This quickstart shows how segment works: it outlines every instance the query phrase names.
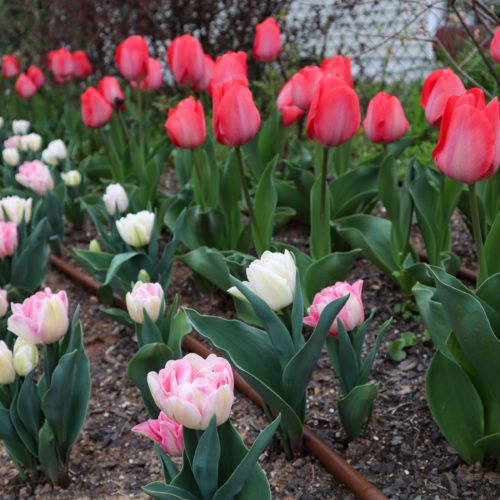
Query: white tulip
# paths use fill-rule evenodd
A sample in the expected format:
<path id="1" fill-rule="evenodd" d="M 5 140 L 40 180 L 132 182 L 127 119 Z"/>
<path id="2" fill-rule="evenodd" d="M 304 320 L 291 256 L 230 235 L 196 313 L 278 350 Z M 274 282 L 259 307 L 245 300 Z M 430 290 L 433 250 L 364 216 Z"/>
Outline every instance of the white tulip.
<path id="1" fill-rule="evenodd" d="M 4 124 L 4 118 L 2 117 L 0 117 L 0 129 L 2 129 Z"/>
<path id="2" fill-rule="evenodd" d="M 248 281 L 243 282 L 245 286 L 263 300 L 272 310 L 276 311 L 280 310 L 289 305 L 293 302 L 296 282 L 296 266 L 293 257 L 287 249 L 284 253 L 266 251 L 262 254 L 261 258 L 252 262 L 246 270 Z M 228 292 L 241 298 L 242 295 L 236 287 L 231 287 Z"/>
<path id="3" fill-rule="evenodd" d="M 8 147 L 8 148 L 3 149 L 2 154 L 3 159 L 8 165 L 13 167 L 18 165 L 20 160 L 20 157 L 19 152 L 16 148 L 12 147 Z"/>
<path id="4" fill-rule="evenodd" d="M 9 221 L 18 224 L 20 224 L 24 216 L 26 223 L 30 222 L 32 207 L 32 198 L 25 199 L 15 195 L 2 198 L 0 200 L 0 221 L 5 220 L 4 213 L 6 213 Z"/>
<path id="5" fill-rule="evenodd" d="M 13 363 L 16 373 L 20 376 L 26 376 L 37 366 L 39 358 L 38 349 L 36 345 L 25 341 L 20 337 L 18 337 L 14 345 L 13 352 Z"/>
<path id="6" fill-rule="evenodd" d="M 14 120 L 12 124 L 12 128 L 15 135 L 16 134 L 22 135 L 27 134 L 28 131 L 30 126 L 30 122 L 26 120 Z"/>
<path id="7" fill-rule="evenodd" d="M 125 212 L 127 210 L 129 203 L 126 191 L 120 184 L 111 184 L 107 186 L 103 199 L 107 210 L 110 215 L 114 216 L 116 212 L 116 206 L 120 214 Z"/>
<path id="8" fill-rule="evenodd" d="M 31 151 L 36 152 L 40 150 L 42 143 L 42 138 L 39 134 L 33 133 L 29 133 L 31 134 L 24 135 L 22 138 L 22 145 L 27 145 L 25 146 L 31 150 Z"/>
<path id="9" fill-rule="evenodd" d="M 147 211 L 142 211 L 135 214 L 130 214 L 116 221 L 116 226 L 121 237 L 126 243 L 134 247 L 141 247 L 147 245 L 150 240 L 155 217 L 154 213 Z"/>
<path id="10" fill-rule="evenodd" d="M 76 187 L 80 185 L 81 181 L 81 175 L 79 171 L 77 170 L 71 170 L 69 171 L 61 174 L 61 176 L 66 186 L 71 187 Z"/>
<path id="11" fill-rule="evenodd" d="M 13 382 L 16 378 L 16 374 L 13 363 L 13 355 L 7 345 L 4 341 L 0 341 L 0 385 L 9 384 Z"/>

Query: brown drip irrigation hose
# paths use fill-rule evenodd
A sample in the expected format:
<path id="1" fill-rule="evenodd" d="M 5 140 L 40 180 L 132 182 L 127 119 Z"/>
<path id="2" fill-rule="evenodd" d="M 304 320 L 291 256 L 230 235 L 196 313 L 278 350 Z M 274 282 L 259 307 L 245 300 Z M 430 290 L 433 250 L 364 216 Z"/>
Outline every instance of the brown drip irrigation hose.
<path id="1" fill-rule="evenodd" d="M 346 462 L 344 458 L 334 450 L 312 430 L 308 426 L 304 426 L 304 435 L 303 442 L 305 447 L 331 472 L 339 479 L 361 500 L 387 500 L 387 497 L 350 465 Z M 68 276 L 84 285 L 95 293 L 99 291 L 99 283 L 92 278 L 60 258 L 51 254 L 50 263 Z M 258 393 L 235 371 L 234 376 L 236 387 L 250 399 L 262 407 L 262 400 Z M 183 347 L 190 351 L 205 357 L 213 351 L 188 334 L 183 343 Z M 115 293 L 113 298 L 116 305 L 121 308 L 126 309 L 125 301 Z"/>

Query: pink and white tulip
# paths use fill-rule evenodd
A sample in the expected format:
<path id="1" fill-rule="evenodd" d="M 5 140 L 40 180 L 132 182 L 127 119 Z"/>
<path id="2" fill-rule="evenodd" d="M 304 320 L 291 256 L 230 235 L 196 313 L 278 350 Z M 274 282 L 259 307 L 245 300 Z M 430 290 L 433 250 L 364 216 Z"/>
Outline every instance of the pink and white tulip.
<path id="1" fill-rule="evenodd" d="M 116 221 L 116 227 L 122 239 L 129 245 L 135 247 L 141 247 L 147 245 L 150 240 L 155 217 L 154 213 L 145 210 L 134 214 L 129 214 Z"/>
<path id="2" fill-rule="evenodd" d="M 128 208 L 129 202 L 127 194 L 125 190 L 121 184 L 109 184 L 106 189 L 105 193 L 103 196 L 103 201 L 105 205 L 107 211 L 110 215 L 114 216 L 116 212 L 117 207 L 120 214 L 125 212 Z"/>
<path id="3" fill-rule="evenodd" d="M 144 323 L 144 309 L 153 322 L 154 322 L 158 319 L 163 301 L 164 293 L 160 283 L 144 283 L 138 280 L 135 284 L 131 292 L 126 293 L 126 300 L 127 310 L 132 320 L 136 323 L 140 324 Z"/>
<path id="4" fill-rule="evenodd" d="M 24 162 L 19 168 L 19 172 L 15 176 L 18 183 L 24 186 L 32 189 L 41 196 L 44 196 L 47 190 L 54 188 L 54 183 L 49 169 L 45 164 L 38 160 L 34 160 L 31 162 Z"/>
<path id="5" fill-rule="evenodd" d="M 4 213 L 7 215 L 8 221 L 12 222 L 16 224 L 20 224 L 23 218 L 27 223 L 31 220 L 32 198 L 25 199 L 15 195 L 0 199 L 0 221 L 6 220 Z"/>
<path id="6" fill-rule="evenodd" d="M 18 244 L 18 237 L 17 224 L 13 222 L 8 222 L 0 221 L 0 258 L 4 258 L 13 255 L 16 248 Z"/>
<path id="7" fill-rule="evenodd" d="M 133 427 L 132 431 L 146 436 L 157 442 L 160 447 L 170 456 L 182 456 L 184 448 L 184 443 L 183 439 L 182 426 L 169 418 L 161 411 L 158 416 L 158 419 L 150 419 Z"/>

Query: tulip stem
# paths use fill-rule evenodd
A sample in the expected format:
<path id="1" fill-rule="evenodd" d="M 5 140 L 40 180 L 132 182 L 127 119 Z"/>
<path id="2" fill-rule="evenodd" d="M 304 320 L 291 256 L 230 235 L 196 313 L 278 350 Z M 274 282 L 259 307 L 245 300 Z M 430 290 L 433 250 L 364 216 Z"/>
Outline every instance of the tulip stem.
<path id="1" fill-rule="evenodd" d="M 119 106 L 117 109 L 117 112 L 123 129 L 128 141 L 130 142 L 130 136 L 129 131 L 124 118 L 123 113 L 120 108 Z"/>
<path id="2" fill-rule="evenodd" d="M 326 231 L 329 231 L 329 228 L 324 225 L 328 223 L 325 221 L 326 207 L 326 197 L 327 179 L 327 175 L 328 155 L 329 151 L 328 147 L 323 147 L 323 156 L 321 176 L 320 204 L 319 217 L 319 229 L 320 246 L 322 257 L 330 251 L 326 248 L 327 244 L 325 240 L 326 236 Z"/>
<path id="3" fill-rule="evenodd" d="M 58 361 L 58 350 L 59 345 L 57 341 L 51 344 L 43 344 L 44 362 L 44 370 L 45 376 L 47 380 L 47 385 L 50 387 L 53 372 L 57 365 Z"/>
<path id="4" fill-rule="evenodd" d="M 255 232 L 255 235 L 259 242 L 259 244 L 254 246 L 261 246 L 262 241 L 252 204 L 248 188 L 248 186 L 244 170 L 243 160 L 242 158 L 240 145 L 235 147 L 241 182 L 247 206 L 251 221 L 251 224 Z"/>
<path id="5" fill-rule="evenodd" d="M 191 151 L 194 164 L 196 173 L 195 175 L 198 177 L 198 182 L 200 199 L 199 202 L 201 206 L 202 212 L 206 211 L 205 188 L 204 190 L 203 179 L 201 169 L 198 159 L 197 151 L 193 149 Z M 196 194 L 196 189 L 195 192 Z"/>
<path id="6" fill-rule="evenodd" d="M 485 255 L 480 222 L 477 200 L 476 194 L 475 183 L 469 184 L 469 200 L 474 239 L 476 244 L 476 248 L 479 266 L 477 286 L 484 282 L 488 275 L 487 271 Z"/>
<path id="7" fill-rule="evenodd" d="M 446 216 L 446 181 L 445 174 L 441 171 L 439 171 L 440 179 L 440 231 L 441 241 L 435 257 L 436 261 L 431 264 L 439 265 L 439 256 L 441 251 L 445 250 L 445 246 L 447 234 L 446 227 L 447 223 Z"/>
<path id="8" fill-rule="evenodd" d="M 284 431 L 280 423 L 277 429 L 278 434 L 284 451 L 287 459 L 291 460 L 293 459 L 293 455 L 289 445 L 288 437 Z M 263 409 L 269 422 L 273 422 L 274 419 L 271 408 L 263 401 L 262 404 Z"/>
<path id="9" fill-rule="evenodd" d="M 138 95 L 138 111 L 139 133 L 139 139 L 140 149 L 143 160 L 143 164 L 145 167 L 146 161 L 144 147 L 144 130 L 143 123 L 142 100 L 142 92 L 140 88 L 139 81 L 138 83 L 137 89 Z"/>

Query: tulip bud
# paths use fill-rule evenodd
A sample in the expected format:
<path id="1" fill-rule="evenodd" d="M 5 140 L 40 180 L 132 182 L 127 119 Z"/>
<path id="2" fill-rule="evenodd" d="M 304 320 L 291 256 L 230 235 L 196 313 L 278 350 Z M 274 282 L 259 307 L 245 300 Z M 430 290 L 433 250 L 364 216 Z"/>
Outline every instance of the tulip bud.
<path id="1" fill-rule="evenodd" d="M 24 300 L 23 304 L 13 303 L 11 307 L 13 313 L 8 319 L 7 328 L 13 333 L 27 342 L 34 344 L 49 344 L 54 343 L 64 336 L 69 326 L 68 311 L 68 301 L 66 293 L 63 290 L 54 295 L 49 288 L 45 289 Z"/>
<path id="2" fill-rule="evenodd" d="M 3 213 L 5 213 L 9 221 L 19 225 L 24 217 L 27 224 L 31 218 L 32 198 L 25 199 L 14 195 L 0 199 L 0 222 L 6 219 Z"/>
<path id="3" fill-rule="evenodd" d="M 109 184 L 106 189 L 103 199 L 107 211 L 110 215 L 115 216 L 117 207 L 119 214 L 123 213 L 127 210 L 129 203 L 126 191 L 121 184 Z"/>
<path id="4" fill-rule="evenodd" d="M 108 122 L 112 113 L 112 108 L 100 92 L 95 87 L 89 87 L 81 96 L 81 100 L 82 118 L 85 125 L 90 128 L 99 128 Z"/>
<path id="5" fill-rule="evenodd" d="M 353 80 L 351 70 L 350 58 L 348 57 L 343 58 L 341 55 L 336 55 L 331 58 L 324 59 L 321 65 L 321 69 L 324 75 L 330 75 L 342 77 L 350 87 L 353 87 Z"/>
<path id="6" fill-rule="evenodd" d="M 147 245 L 150 240 L 155 218 L 155 214 L 144 210 L 135 214 L 129 214 L 116 221 L 116 226 L 121 237 L 127 244 L 136 247 L 141 247 Z"/>
<path id="7" fill-rule="evenodd" d="M 344 282 L 337 282 L 333 286 L 325 288 L 315 295 L 312 305 L 308 309 L 309 316 L 303 318 L 304 324 L 314 327 L 317 325 L 322 311 L 329 303 L 339 298 L 349 294 L 349 298 L 332 324 L 329 330 L 329 336 L 338 336 L 338 320 L 340 319 L 348 332 L 361 325 L 364 320 L 364 313 L 361 292 L 363 281 L 358 279 L 352 286 Z"/>
<path id="8" fill-rule="evenodd" d="M 89 251 L 96 252 L 101 252 L 102 250 L 100 245 L 97 239 L 92 239 L 90 242 L 89 247 Z"/>
<path id="9" fill-rule="evenodd" d="M 213 416 L 216 415 L 216 425 L 218 426 L 226 422 L 229 416 L 234 398 L 234 376 L 231 366 L 227 360 L 211 353 L 206 359 L 191 352 L 179 360 L 171 360 L 166 363 L 165 368 L 158 372 L 149 372 L 147 376 L 147 382 L 155 403 L 167 416 L 179 424 L 191 429 L 202 430 L 207 428 Z"/>
<path id="10" fill-rule="evenodd" d="M 27 134 L 28 131 L 30 126 L 30 122 L 26 120 L 14 120 L 12 124 L 12 127 L 14 134 L 21 135 Z"/>
<path id="11" fill-rule="evenodd" d="M 98 85 L 98 89 L 102 94 L 108 103 L 114 108 L 120 108 L 124 107 L 124 101 L 125 97 L 123 92 L 118 81 L 114 77 L 106 76 L 100 80 Z"/>
<path id="12" fill-rule="evenodd" d="M 62 160 L 66 159 L 67 155 L 67 151 L 66 147 L 64 143 L 61 139 L 57 139 L 50 142 L 47 147 L 42 153 L 42 160 L 50 165 L 57 166 Z"/>
<path id="13" fill-rule="evenodd" d="M 16 58 L 10 54 L 6 54 L 2 60 L 2 73 L 5 78 L 11 78 L 16 77 L 20 70 L 19 64 Z"/>
<path id="14" fill-rule="evenodd" d="M 20 160 L 20 157 L 19 152 L 16 148 L 10 147 L 6 147 L 8 148 L 3 149 L 2 154 L 3 159 L 7 165 L 11 166 L 13 167 L 18 165 Z"/>
<path id="15" fill-rule="evenodd" d="M 25 376 L 28 374 L 37 366 L 39 357 L 37 345 L 25 342 L 21 337 L 18 337 L 14 345 L 13 354 L 13 362 L 16 373 L 20 376 Z"/>
<path id="16" fill-rule="evenodd" d="M 73 66 L 73 59 L 70 51 L 63 47 L 59 49 L 52 51 L 50 59 L 50 69 L 55 77 L 56 83 L 60 83 L 72 80 Z"/>
<path id="17" fill-rule="evenodd" d="M 2 289 L 0 289 L 0 318 L 3 318 L 6 314 L 9 308 L 9 304 L 7 296 L 7 291 Z"/>
<path id="18" fill-rule="evenodd" d="M 144 323 L 144 309 L 153 322 L 154 322 L 158 319 L 163 301 L 164 291 L 159 283 L 143 283 L 139 280 L 134 286 L 132 292 L 128 292 L 126 295 L 126 300 L 127 310 L 132 320 L 136 323 L 140 324 Z"/>
<path id="19" fill-rule="evenodd" d="M 35 160 L 31 162 L 24 162 L 19 168 L 19 172 L 15 176 L 16 181 L 22 185 L 30 188 L 37 192 L 40 196 L 44 196 L 47 190 L 54 188 L 54 183 L 48 167 L 39 160 Z"/>
<path id="20" fill-rule="evenodd" d="M 275 19 L 270 17 L 256 26 L 256 34 L 253 47 L 253 57 L 259 61 L 268 62 L 274 61 L 279 56 L 281 49 L 281 35 L 279 26 Z"/>
<path id="21" fill-rule="evenodd" d="M 30 78 L 37 88 L 37 89 L 43 86 L 45 79 L 44 73 L 43 72 L 38 66 L 32 65 L 28 68 L 27 72 L 27 76 Z"/>
<path id="22" fill-rule="evenodd" d="M 276 311 L 280 310 L 289 305 L 293 302 L 294 298 L 296 278 L 296 266 L 293 257 L 289 251 L 285 249 L 285 253 L 265 251 L 262 255 L 261 258 L 252 262 L 246 270 L 248 281 L 242 282 L 245 286 L 263 300 L 272 310 Z M 228 292 L 240 298 L 243 296 L 236 287 L 231 287 Z"/>
<path id="23" fill-rule="evenodd" d="M 23 135 L 23 140 L 28 148 L 32 151 L 35 152 L 39 151 L 41 147 L 42 142 L 42 138 L 39 134 L 33 133 L 31 133 L 24 136 Z"/>
<path id="24" fill-rule="evenodd" d="M 160 89 L 163 83 L 163 78 L 161 65 L 159 60 L 149 57 L 148 60 L 148 71 L 147 75 L 145 79 L 141 81 L 140 86 L 141 90 L 152 91 Z"/>
<path id="25" fill-rule="evenodd" d="M 80 172 L 77 170 L 71 170 L 69 171 L 61 174 L 61 176 L 66 186 L 71 187 L 76 187 L 80 185 L 82 177 L 81 176 Z"/>
<path id="26" fill-rule="evenodd" d="M 13 362 L 13 357 L 12 353 L 5 342 L 0 340 L 0 385 L 10 384 L 14 381 L 16 377 L 16 373 Z"/>
<path id="27" fill-rule="evenodd" d="M 129 37 L 118 45 L 115 55 L 115 60 L 118 66 L 119 70 L 126 79 L 131 80 L 139 81 L 146 77 L 148 72 L 148 56 L 149 58 L 147 43 L 143 37 L 136 35 Z"/>
<path id="28" fill-rule="evenodd" d="M 299 117 L 303 116 L 307 112 L 294 104 L 292 93 L 292 82 L 290 79 L 283 87 L 280 91 L 278 95 L 276 103 L 278 111 L 281 113 L 284 126 L 287 127 L 293 124 Z"/>
<path id="29" fill-rule="evenodd" d="M 176 108 L 169 109 L 168 118 L 165 124 L 167 130 L 170 138 L 175 146 L 182 148 L 195 148 L 201 145 L 205 141 L 206 131 L 206 125 L 203 107 L 200 101 L 197 101 L 191 96 L 180 101 Z"/>
<path id="30" fill-rule="evenodd" d="M 204 54 L 204 72 L 202 77 L 192 88 L 193 90 L 198 91 L 206 91 L 209 85 L 213 71 L 215 63 L 213 59 L 207 54 Z"/>
<path id="31" fill-rule="evenodd" d="M 141 269 L 138 274 L 137 281 L 139 281 L 145 283 L 149 283 L 151 280 L 150 276 L 146 270 L 145 269 Z"/>
<path id="32" fill-rule="evenodd" d="M 185 34 L 174 39 L 169 46 L 167 50 L 167 59 L 168 65 L 174 76 L 175 81 L 180 85 L 193 86 L 203 77 L 204 71 L 204 53 L 200 42 L 190 34 Z"/>
<path id="33" fill-rule="evenodd" d="M 207 89 L 210 96 L 212 97 L 214 85 L 222 86 L 226 80 L 236 79 L 241 81 L 244 85 L 248 86 L 247 69 L 247 65 L 246 61 L 247 57 L 246 53 L 241 51 L 237 52 L 228 51 L 227 53 L 216 58 L 210 81 Z"/>
<path id="34" fill-rule="evenodd" d="M 18 245 L 18 236 L 17 225 L 13 222 L 6 222 L 0 221 L 0 258 L 3 258 L 14 255 L 13 254 Z"/>
<path id="35" fill-rule="evenodd" d="M 32 97 L 36 93 L 37 89 L 36 85 L 33 82 L 25 73 L 21 73 L 16 81 L 15 86 L 14 86 L 17 93 L 22 99 L 28 99 Z"/>
<path id="36" fill-rule="evenodd" d="M 86 53 L 80 50 L 76 50 L 78 51 L 73 52 L 72 57 L 73 67 L 72 74 L 77 78 L 83 79 L 89 76 L 93 73 L 93 69 L 91 64 L 88 59 Z"/>

